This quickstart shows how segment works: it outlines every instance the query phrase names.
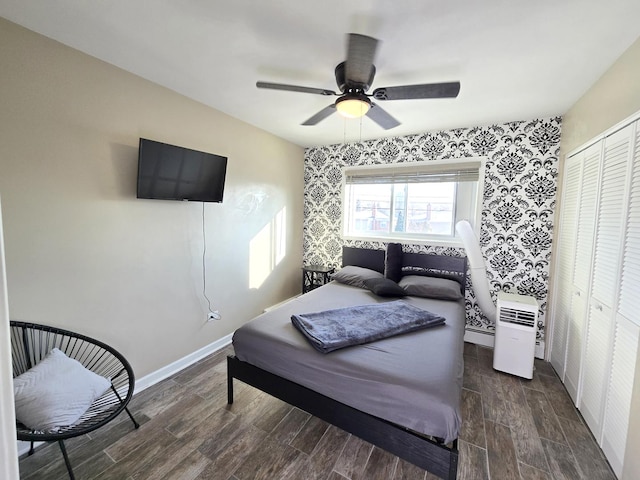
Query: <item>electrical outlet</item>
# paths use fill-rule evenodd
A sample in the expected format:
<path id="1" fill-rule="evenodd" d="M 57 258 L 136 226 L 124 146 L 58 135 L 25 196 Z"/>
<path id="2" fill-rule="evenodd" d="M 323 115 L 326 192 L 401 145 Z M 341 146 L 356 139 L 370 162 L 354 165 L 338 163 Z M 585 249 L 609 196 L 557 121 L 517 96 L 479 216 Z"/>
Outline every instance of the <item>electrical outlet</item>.
<path id="1" fill-rule="evenodd" d="M 209 312 L 208 317 L 208 321 L 219 320 L 221 319 L 221 315 L 220 314 L 218 310 Z"/>

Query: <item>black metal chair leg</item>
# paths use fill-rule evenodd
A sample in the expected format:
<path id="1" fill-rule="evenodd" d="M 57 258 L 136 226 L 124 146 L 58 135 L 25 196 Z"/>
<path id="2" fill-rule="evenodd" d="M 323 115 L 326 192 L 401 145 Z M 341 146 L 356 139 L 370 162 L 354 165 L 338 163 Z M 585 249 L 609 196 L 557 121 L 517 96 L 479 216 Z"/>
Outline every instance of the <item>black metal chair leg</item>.
<path id="1" fill-rule="evenodd" d="M 134 425 L 135 428 L 138 429 L 140 425 L 139 424 L 134 418 L 126 406 L 125 410 L 128 415 L 132 421 Z M 112 391 L 113 391 L 120 402 L 121 404 L 125 404 L 124 403 L 121 397 L 118 392 L 114 387 L 112 383 L 111 387 Z"/>
<path id="2" fill-rule="evenodd" d="M 58 442 L 63 455 L 64 460 L 71 480 L 75 480 L 75 478 L 73 472 L 67 453 L 63 440 L 59 440 Z"/>
<path id="3" fill-rule="evenodd" d="M 28 453 L 29 457 L 30 456 L 34 453 L 34 441 L 31 441 L 30 444 L 30 449 Z"/>
<path id="4" fill-rule="evenodd" d="M 134 419 L 133 415 L 132 415 L 127 407 L 125 407 L 125 410 L 128 415 L 132 421 L 136 429 L 138 429 L 140 426 L 138 422 Z"/>

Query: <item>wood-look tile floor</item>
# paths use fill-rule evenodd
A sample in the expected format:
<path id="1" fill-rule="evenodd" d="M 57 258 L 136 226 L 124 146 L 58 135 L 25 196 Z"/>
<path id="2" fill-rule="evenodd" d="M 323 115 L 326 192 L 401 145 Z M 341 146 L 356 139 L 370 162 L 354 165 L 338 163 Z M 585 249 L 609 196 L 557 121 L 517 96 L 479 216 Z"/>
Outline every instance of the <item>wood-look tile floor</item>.
<path id="1" fill-rule="evenodd" d="M 432 480 L 436 477 L 347 433 L 240 382 L 235 381 L 235 403 L 229 407 L 226 402 L 226 355 L 233 350 L 228 347 L 135 396 L 129 407 L 142 426 L 135 431 L 126 414 L 92 434 L 65 442 L 77 479 L 124 480 L 160 479 L 215 479 L 228 480 L 273 479 L 373 480 L 377 479 Z M 492 367 L 492 350 L 465 343 L 465 371 L 462 404 L 463 424 L 459 442 L 460 458 L 458 476 L 459 480 L 480 479 L 505 480 L 563 479 L 616 480 L 612 472 L 561 383 L 548 363 L 537 360 L 533 379 L 529 381 L 494 371 Z M 20 460 L 21 480 L 68 478 L 57 443 L 40 448 L 34 455 Z"/>

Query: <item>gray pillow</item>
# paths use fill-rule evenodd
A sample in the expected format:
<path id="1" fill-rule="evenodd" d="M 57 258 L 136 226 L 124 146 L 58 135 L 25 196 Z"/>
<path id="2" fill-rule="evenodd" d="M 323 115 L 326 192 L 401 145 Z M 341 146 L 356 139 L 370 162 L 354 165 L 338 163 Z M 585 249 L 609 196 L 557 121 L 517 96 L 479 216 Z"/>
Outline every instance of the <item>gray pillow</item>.
<path id="1" fill-rule="evenodd" d="M 344 284 L 355 286 L 362 288 L 366 288 L 365 283 L 366 280 L 378 278 L 384 278 L 383 274 L 366 268 L 354 266 L 345 266 L 333 275 L 332 279 Z"/>
<path id="2" fill-rule="evenodd" d="M 404 289 L 395 282 L 387 278 L 377 278 L 373 279 L 369 279 L 364 282 L 366 288 L 375 294 L 382 297 L 397 297 L 406 296 L 407 294 Z"/>
<path id="3" fill-rule="evenodd" d="M 450 300 L 457 300 L 463 298 L 461 291 L 460 285 L 457 281 L 442 278 L 422 276 L 420 275 L 409 275 L 403 277 L 398 284 L 403 288 L 408 295 L 430 298 Z"/>

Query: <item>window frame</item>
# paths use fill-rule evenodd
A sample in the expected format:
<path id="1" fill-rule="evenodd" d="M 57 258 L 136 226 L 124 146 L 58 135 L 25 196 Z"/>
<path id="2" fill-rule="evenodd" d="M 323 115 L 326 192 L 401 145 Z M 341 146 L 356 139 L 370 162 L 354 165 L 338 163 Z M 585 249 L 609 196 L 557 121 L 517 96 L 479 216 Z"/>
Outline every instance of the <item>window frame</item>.
<path id="1" fill-rule="evenodd" d="M 440 160 L 386 164 L 348 166 L 342 167 L 341 199 L 342 203 L 341 222 L 341 232 L 343 239 L 367 241 L 395 241 L 404 243 L 423 244 L 442 246 L 463 246 L 462 241 L 455 231 L 455 223 L 460 220 L 465 219 L 471 223 L 474 231 L 478 232 L 481 221 L 482 203 L 484 191 L 484 180 L 487 157 L 478 156 L 476 157 L 465 157 L 448 160 Z M 383 234 L 351 234 L 347 232 L 348 223 L 347 200 L 347 177 L 351 175 L 383 176 L 404 175 L 413 173 L 420 174 L 432 174 L 457 171 L 464 167 L 478 170 L 478 178 L 474 196 L 470 191 L 472 189 L 460 189 L 456 183 L 456 191 L 454 221 L 454 234 L 450 236 L 446 235 L 432 235 L 389 231 Z M 475 201 L 475 212 L 469 207 L 465 208 L 463 204 Z M 394 195 L 390 197 L 390 209 L 393 209 Z"/>

